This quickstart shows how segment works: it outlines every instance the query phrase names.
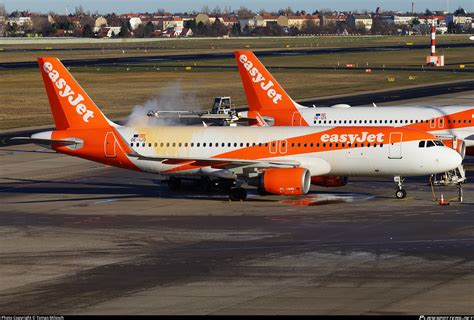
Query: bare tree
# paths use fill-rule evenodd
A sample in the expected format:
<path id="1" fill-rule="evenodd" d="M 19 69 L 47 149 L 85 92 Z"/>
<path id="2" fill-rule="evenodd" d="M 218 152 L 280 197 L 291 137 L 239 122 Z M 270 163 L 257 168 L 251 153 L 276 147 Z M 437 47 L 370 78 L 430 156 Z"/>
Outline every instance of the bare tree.
<path id="1" fill-rule="evenodd" d="M 138 26 L 133 32 L 134 37 L 139 38 L 143 38 L 145 35 L 145 26 L 142 24 Z"/>
<path id="2" fill-rule="evenodd" d="M 201 10 L 201 13 L 209 14 L 211 10 L 210 9 L 208 5 L 204 5 Z"/>
<path id="3" fill-rule="evenodd" d="M 219 5 L 217 5 L 213 8 L 215 9 L 212 9 L 212 14 L 216 16 L 220 16 L 222 14 L 222 10 L 220 9 Z"/>
<path id="4" fill-rule="evenodd" d="M 82 5 L 78 5 L 80 6 L 75 7 L 75 15 L 78 16 L 84 16 L 85 14 L 85 13 L 84 9 Z"/>
<path id="5" fill-rule="evenodd" d="M 7 16 L 7 12 L 3 3 L 1 3 L 0 6 L 0 16 L 6 17 Z"/>
<path id="6" fill-rule="evenodd" d="M 254 15 L 254 13 L 249 9 L 243 6 L 241 6 L 237 12 L 237 16 L 240 18 L 252 18 Z"/>
<path id="7" fill-rule="evenodd" d="M 319 13 L 323 15 L 332 15 L 333 13 L 334 12 L 330 9 L 326 8 L 322 8 L 323 9 L 319 10 Z"/>
<path id="8" fill-rule="evenodd" d="M 33 16 L 32 19 L 32 31 L 35 33 L 39 33 L 45 36 L 49 36 L 50 35 L 52 31 L 52 27 L 48 20 L 47 16 Z"/>
<path id="9" fill-rule="evenodd" d="M 294 13 L 294 12 L 290 6 L 287 7 L 287 8 L 279 10 L 279 13 L 283 15 L 293 15 Z"/>
<path id="10" fill-rule="evenodd" d="M 307 19 L 303 24 L 302 29 L 301 27 L 301 32 L 307 34 L 316 34 L 321 32 L 321 28 L 318 26 L 316 24 L 313 20 L 309 19 Z"/>

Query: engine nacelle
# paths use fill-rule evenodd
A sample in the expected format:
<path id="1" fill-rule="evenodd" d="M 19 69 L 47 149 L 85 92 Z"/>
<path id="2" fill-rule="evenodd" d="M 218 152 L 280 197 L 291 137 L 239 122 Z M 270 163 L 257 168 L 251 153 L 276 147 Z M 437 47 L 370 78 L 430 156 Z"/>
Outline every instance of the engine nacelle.
<path id="1" fill-rule="evenodd" d="M 464 141 L 460 139 L 454 138 L 452 139 L 443 139 L 441 140 L 445 146 L 456 150 L 461 156 L 463 160 L 466 154 L 466 146 Z"/>
<path id="2" fill-rule="evenodd" d="M 262 191 L 273 194 L 284 195 L 300 195 L 308 193 L 311 183 L 311 178 L 309 170 L 302 168 L 276 168 L 274 169 L 266 169 L 257 177 L 249 180 L 248 184 L 258 187 Z"/>
<path id="3" fill-rule="evenodd" d="M 341 187 L 347 184 L 348 182 L 348 177 L 340 176 L 312 176 L 311 179 L 311 184 L 319 186 L 328 187 Z"/>

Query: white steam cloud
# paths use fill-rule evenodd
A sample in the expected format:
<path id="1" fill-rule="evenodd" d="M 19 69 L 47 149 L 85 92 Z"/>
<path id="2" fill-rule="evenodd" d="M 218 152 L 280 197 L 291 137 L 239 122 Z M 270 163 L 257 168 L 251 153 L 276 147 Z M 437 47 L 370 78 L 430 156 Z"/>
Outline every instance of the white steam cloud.
<path id="1" fill-rule="evenodd" d="M 136 105 L 131 114 L 127 117 L 126 126 L 136 127 L 145 126 L 175 125 L 184 124 L 179 118 L 162 118 L 148 117 L 147 115 L 150 110 L 167 111 L 178 111 L 203 109 L 197 105 L 197 100 L 195 95 L 189 92 L 183 92 L 181 82 L 178 81 L 162 88 L 158 96 L 146 101 L 143 105 Z"/>

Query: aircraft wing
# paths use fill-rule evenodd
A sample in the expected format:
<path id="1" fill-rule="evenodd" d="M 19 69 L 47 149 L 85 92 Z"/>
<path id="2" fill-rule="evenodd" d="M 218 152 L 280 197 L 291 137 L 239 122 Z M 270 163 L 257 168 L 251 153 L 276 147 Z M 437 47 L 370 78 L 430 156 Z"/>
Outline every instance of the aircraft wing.
<path id="1" fill-rule="evenodd" d="M 127 155 L 139 159 L 137 160 L 157 161 L 166 164 L 184 165 L 185 164 L 200 167 L 212 167 L 225 169 L 229 169 L 241 167 L 268 168 L 279 168 L 298 167 L 302 164 L 298 161 L 286 160 L 252 160 L 236 159 L 218 158 L 184 157 L 170 156 L 154 157 L 141 155 L 137 153 L 132 153 Z"/>

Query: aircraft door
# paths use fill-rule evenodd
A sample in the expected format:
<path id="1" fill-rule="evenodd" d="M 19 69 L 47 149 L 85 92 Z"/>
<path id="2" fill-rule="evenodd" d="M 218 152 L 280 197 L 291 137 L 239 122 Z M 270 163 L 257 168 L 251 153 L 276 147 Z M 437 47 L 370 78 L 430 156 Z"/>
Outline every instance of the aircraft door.
<path id="1" fill-rule="evenodd" d="M 115 158 L 116 156 L 116 151 L 117 143 L 113 132 L 107 132 L 104 143 L 104 147 L 105 157 L 108 158 Z"/>
<path id="2" fill-rule="evenodd" d="M 302 122 L 302 118 L 300 113 L 299 111 L 295 111 L 293 114 L 292 121 L 292 126 L 301 126 Z"/>
<path id="3" fill-rule="evenodd" d="M 444 128 L 444 121 L 443 117 L 440 117 L 438 120 L 438 127 L 440 128 Z"/>
<path id="4" fill-rule="evenodd" d="M 276 141 L 271 141 L 269 144 L 269 150 L 270 154 L 276 154 L 278 150 L 278 142 Z"/>
<path id="5" fill-rule="evenodd" d="M 403 133 L 399 132 L 393 132 L 390 134 L 389 147 L 389 159 L 401 159 L 402 157 L 402 145 Z"/>

